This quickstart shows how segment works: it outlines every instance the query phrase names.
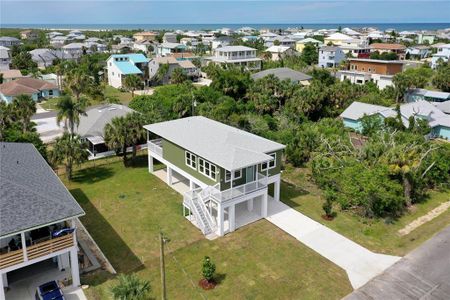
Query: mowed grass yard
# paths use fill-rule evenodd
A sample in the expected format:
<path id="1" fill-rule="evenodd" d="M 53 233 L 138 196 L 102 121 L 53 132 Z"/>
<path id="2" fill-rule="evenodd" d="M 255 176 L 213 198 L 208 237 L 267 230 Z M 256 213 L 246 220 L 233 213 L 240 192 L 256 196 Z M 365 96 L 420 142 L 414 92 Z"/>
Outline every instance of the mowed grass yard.
<path id="1" fill-rule="evenodd" d="M 82 217 L 82 221 L 117 271 L 121 273 L 135 272 L 142 278 L 150 280 L 152 287 L 152 297 L 160 298 L 159 245 L 158 234 L 161 229 L 170 240 L 166 247 L 166 271 L 168 299 L 197 299 L 208 298 L 231 299 L 340 299 L 352 290 L 345 271 L 330 262 L 265 220 L 258 221 L 222 238 L 212 241 L 206 240 L 196 228 L 182 216 L 182 197 L 156 177 L 148 173 L 146 157 L 142 156 L 139 166 L 125 168 L 120 161 L 76 171 L 74 181 L 64 182 L 86 212 L 86 216 Z M 82 283 L 91 285 L 86 291 L 88 299 L 111 299 L 109 289 L 117 280 L 105 271 L 98 271 L 82 277 Z M 220 283 L 214 290 L 204 291 L 198 287 L 198 282 L 201 277 L 201 263 L 204 255 L 209 255 L 216 264 L 217 278 Z M 294 193 L 292 197 L 300 196 Z"/>
<path id="2" fill-rule="evenodd" d="M 439 216 L 417 228 L 405 236 L 399 236 L 398 231 L 416 219 L 424 215 L 442 203 L 450 201 L 450 190 L 435 191 L 431 191 L 427 200 L 414 206 L 413 210 L 396 220 L 376 219 L 371 219 L 363 218 L 349 211 L 341 211 L 337 210 L 337 217 L 331 221 L 326 221 L 321 217 L 324 213 L 322 206 L 324 199 L 319 188 L 311 181 L 309 169 L 294 168 L 287 165 L 282 175 L 282 179 L 289 183 L 283 182 L 281 188 L 281 200 L 298 211 L 323 224 L 347 237 L 369 249 L 381 253 L 403 256 L 424 242 L 442 229 L 450 225 L 450 208 Z"/>

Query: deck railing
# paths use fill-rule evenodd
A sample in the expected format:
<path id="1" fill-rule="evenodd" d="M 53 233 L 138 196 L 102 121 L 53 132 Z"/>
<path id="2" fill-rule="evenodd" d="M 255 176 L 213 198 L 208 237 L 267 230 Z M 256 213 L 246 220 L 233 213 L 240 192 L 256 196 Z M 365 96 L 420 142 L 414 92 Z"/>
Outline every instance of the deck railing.
<path id="1" fill-rule="evenodd" d="M 213 195 L 215 198 L 221 201 L 225 201 L 248 194 L 267 187 L 268 181 L 268 177 L 260 173 L 257 173 L 257 177 L 255 181 L 249 182 L 245 184 L 241 185 L 222 191 L 216 189 L 216 191 Z"/>
<path id="2" fill-rule="evenodd" d="M 161 157 L 163 156 L 162 139 L 156 139 L 148 141 L 148 149 L 153 152 L 161 156 Z"/>
<path id="3" fill-rule="evenodd" d="M 66 235 L 48 240 L 29 246 L 25 247 L 26 252 L 28 260 L 32 260 L 70 247 L 74 246 L 73 233 Z M 24 249 L 20 249 L 0 255 L 0 269 L 6 268 L 24 262 Z"/>

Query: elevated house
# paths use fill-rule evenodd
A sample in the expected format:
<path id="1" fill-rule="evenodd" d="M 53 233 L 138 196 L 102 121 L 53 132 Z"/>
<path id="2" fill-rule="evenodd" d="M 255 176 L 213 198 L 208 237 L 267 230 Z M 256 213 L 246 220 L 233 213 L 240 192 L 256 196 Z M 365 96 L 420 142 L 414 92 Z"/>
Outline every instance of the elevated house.
<path id="1" fill-rule="evenodd" d="M 388 53 L 393 53 L 397 54 L 398 58 L 399 59 L 403 59 L 405 58 L 406 50 L 406 46 L 402 45 L 403 44 L 385 43 L 373 43 L 369 45 L 371 53 L 376 52 L 381 53 L 379 54 Z"/>
<path id="2" fill-rule="evenodd" d="M 9 48 L 2 46 L 0 46 L 0 71 L 4 70 L 8 70 L 10 69 L 10 65 L 12 60 L 10 50 Z"/>
<path id="3" fill-rule="evenodd" d="M 15 97 L 23 94 L 30 95 L 34 101 L 36 101 L 48 98 L 58 97 L 60 94 L 59 88 L 55 85 L 46 81 L 29 77 L 22 77 L 11 81 L 6 82 L 0 85 L 0 101 L 4 101 L 8 103 L 12 102 Z"/>
<path id="4" fill-rule="evenodd" d="M 404 126 L 408 127 L 410 118 L 426 120 L 431 130 L 429 137 L 434 138 L 450 139 L 450 117 L 437 107 L 429 102 L 422 100 L 405 104 L 400 106 L 400 117 Z M 389 117 L 397 117 L 397 112 L 393 108 L 363 103 L 355 101 L 340 115 L 345 126 L 353 129 L 356 131 L 362 131 L 362 118 L 367 115 L 368 116 L 376 115 L 383 120 Z"/>
<path id="5" fill-rule="evenodd" d="M 324 68 L 334 68 L 338 66 L 341 62 L 345 60 L 346 57 L 344 52 L 343 51 L 340 47 L 332 46 L 322 46 L 319 50 L 318 66 Z"/>
<path id="6" fill-rule="evenodd" d="M 36 264 L 47 262 L 56 269 L 69 271 L 73 287 L 78 287 L 80 283 L 78 256 L 78 246 L 76 233 L 77 219 L 85 214 L 83 210 L 33 145 L 25 143 L 10 143 L 0 142 L 0 249 L 0 299 L 9 299 L 9 293 L 13 293 L 16 287 L 8 282 L 11 273 L 15 273 L 17 279 L 17 274 L 31 272 L 42 272 L 40 268 L 36 269 Z"/>
<path id="7" fill-rule="evenodd" d="M 143 84 L 147 85 L 148 73 L 148 58 L 142 54 L 115 54 L 110 56 L 107 60 L 108 84 L 116 88 L 119 88 L 123 86 L 125 77 L 133 74 L 139 76 L 142 80 Z"/>
<path id="8" fill-rule="evenodd" d="M 245 69 L 250 70 L 261 70 L 261 59 L 256 56 L 256 49 L 244 46 L 226 46 L 215 49 L 214 56 L 205 58 L 207 63 L 211 63 L 225 65 L 239 66 Z"/>
<path id="9" fill-rule="evenodd" d="M 367 59 L 349 58 L 349 70 L 344 70 L 339 72 L 339 77 L 341 81 L 348 80 L 353 83 L 358 84 L 364 84 L 367 82 L 374 82 L 380 89 L 384 89 L 387 86 L 391 86 L 393 77 L 396 73 L 402 72 L 404 63 L 400 61 L 378 60 L 374 59 Z"/>
<path id="10" fill-rule="evenodd" d="M 281 159 L 282 151 L 286 146 L 204 117 L 189 117 L 181 119 L 143 126 L 148 132 L 148 149 L 149 171 L 163 179 L 169 185 L 184 195 L 183 206 L 185 216 L 195 224 L 205 235 L 221 236 L 247 224 L 267 216 L 268 201 L 279 201 L 280 193 L 280 181 Z M 154 171 L 154 159 L 165 165 L 165 169 Z"/>
<path id="11" fill-rule="evenodd" d="M 444 45 L 440 45 L 437 47 L 437 51 L 432 57 L 431 66 L 434 70 L 439 64 L 440 63 L 446 63 L 449 61 L 450 55 L 450 44 L 442 44 Z"/>
<path id="12" fill-rule="evenodd" d="M 422 45 L 418 45 L 416 46 L 412 46 L 407 48 L 405 52 L 406 53 L 405 58 L 410 57 L 408 58 L 420 60 L 426 58 L 431 54 L 431 50 L 429 46 Z"/>

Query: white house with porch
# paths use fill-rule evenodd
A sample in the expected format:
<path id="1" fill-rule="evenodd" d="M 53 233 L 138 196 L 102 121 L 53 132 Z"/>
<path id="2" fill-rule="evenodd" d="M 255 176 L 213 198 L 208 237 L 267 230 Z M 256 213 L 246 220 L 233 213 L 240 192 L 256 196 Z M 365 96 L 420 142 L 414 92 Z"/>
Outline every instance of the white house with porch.
<path id="1" fill-rule="evenodd" d="M 70 270 L 72 286 L 77 288 L 80 284 L 78 253 L 78 245 L 76 235 L 76 222 L 77 218 L 86 214 L 59 179 L 44 159 L 32 144 L 22 143 L 10 143 L 0 142 L 0 300 L 6 300 L 10 294 L 15 292 L 14 282 L 9 282 L 10 275 L 17 275 L 17 271 L 25 274 L 38 263 L 49 262 L 61 271 Z"/>
<path id="2" fill-rule="evenodd" d="M 272 141 L 204 117 L 197 116 L 143 126 L 148 132 L 148 149 L 149 171 L 159 177 L 176 190 L 183 194 L 184 215 L 209 238 L 220 236 L 234 231 L 238 228 L 267 216 L 268 201 L 280 201 L 280 185 L 281 155 L 285 146 Z M 157 160 L 166 167 L 155 171 L 154 165 Z"/>

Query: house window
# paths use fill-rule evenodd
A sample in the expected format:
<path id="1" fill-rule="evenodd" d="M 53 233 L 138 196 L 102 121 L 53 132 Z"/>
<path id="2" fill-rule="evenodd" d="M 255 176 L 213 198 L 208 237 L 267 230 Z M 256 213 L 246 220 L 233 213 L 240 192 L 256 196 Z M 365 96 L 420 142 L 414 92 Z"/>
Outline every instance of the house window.
<path id="1" fill-rule="evenodd" d="M 276 167 L 276 153 L 271 153 L 273 154 L 268 154 L 274 158 L 272 161 L 266 162 L 261 164 L 261 171 L 266 171 L 268 169 L 272 169 Z"/>
<path id="2" fill-rule="evenodd" d="M 53 96 L 53 90 L 49 90 L 48 94 L 49 92 L 49 96 Z"/>
<path id="3" fill-rule="evenodd" d="M 241 169 L 239 170 L 234 171 L 234 180 L 242 178 L 242 171 Z M 231 180 L 231 173 L 230 171 L 226 171 L 225 176 L 225 182 L 230 182 Z"/>
<path id="4" fill-rule="evenodd" d="M 187 151 L 185 153 L 185 161 L 186 165 L 190 167 L 195 170 L 197 169 L 197 156 Z"/>
<path id="5" fill-rule="evenodd" d="M 216 178 L 216 166 L 205 160 L 201 158 L 198 159 L 199 165 L 199 172 L 209 178 L 215 180 Z"/>

